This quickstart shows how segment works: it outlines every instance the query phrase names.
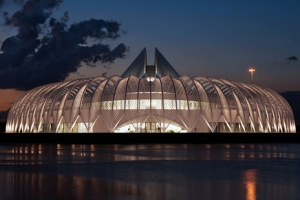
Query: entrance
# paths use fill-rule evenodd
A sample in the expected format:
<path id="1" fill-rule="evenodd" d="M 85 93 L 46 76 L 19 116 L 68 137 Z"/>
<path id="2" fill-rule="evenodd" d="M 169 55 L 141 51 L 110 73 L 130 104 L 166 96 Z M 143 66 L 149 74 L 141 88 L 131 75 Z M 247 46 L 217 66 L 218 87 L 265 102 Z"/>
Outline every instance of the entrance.
<path id="1" fill-rule="evenodd" d="M 177 124 L 174 123 L 156 122 L 152 119 L 152 121 L 149 117 L 145 122 L 137 124 L 133 123 L 128 123 L 121 125 L 114 130 L 114 132 L 119 133 L 164 133 L 162 132 L 169 133 L 186 133 L 187 131 Z M 165 129 L 162 128 L 165 127 Z"/>
<path id="2" fill-rule="evenodd" d="M 145 122 L 141 129 L 141 132 L 152 133 L 161 133 L 161 127 L 160 123 L 154 122 Z"/>

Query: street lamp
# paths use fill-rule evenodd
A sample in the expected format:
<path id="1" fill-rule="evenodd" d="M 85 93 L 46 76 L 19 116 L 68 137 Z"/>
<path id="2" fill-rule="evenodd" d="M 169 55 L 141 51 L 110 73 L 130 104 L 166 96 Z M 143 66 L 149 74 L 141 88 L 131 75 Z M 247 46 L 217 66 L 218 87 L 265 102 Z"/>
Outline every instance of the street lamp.
<path id="1" fill-rule="evenodd" d="M 253 78 L 255 70 L 254 68 L 250 68 L 249 71 L 251 74 L 251 82 L 253 85 L 254 80 L 253 82 L 254 76 Z"/>

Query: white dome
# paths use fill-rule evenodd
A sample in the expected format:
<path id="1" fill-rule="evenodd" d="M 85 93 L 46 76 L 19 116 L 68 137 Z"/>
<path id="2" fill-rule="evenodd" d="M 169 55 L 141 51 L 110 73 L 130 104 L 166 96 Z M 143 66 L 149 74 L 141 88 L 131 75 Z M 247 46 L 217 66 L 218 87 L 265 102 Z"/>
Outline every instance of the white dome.
<path id="1" fill-rule="evenodd" d="M 277 93 L 269 89 L 252 84 L 248 84 L 213 78 L 183 76 L 175 78 L 169 75 L 159 78 L 150 77 L 140 78 L 133 75 L 123 78 L 119 76 L 89 78 L 50 84 L 33 89 L 25 93 L 14 103 L 9 112 L 6 128 L 6 132 L 107 132 L 123 131 L 122 127 L 135 132 L 170 132 L 170 127 L 174 126 L 180 129 L 179 131 L 194 132 L 295 132 L 295 124 L 292 110 L 286 100 Z"/>

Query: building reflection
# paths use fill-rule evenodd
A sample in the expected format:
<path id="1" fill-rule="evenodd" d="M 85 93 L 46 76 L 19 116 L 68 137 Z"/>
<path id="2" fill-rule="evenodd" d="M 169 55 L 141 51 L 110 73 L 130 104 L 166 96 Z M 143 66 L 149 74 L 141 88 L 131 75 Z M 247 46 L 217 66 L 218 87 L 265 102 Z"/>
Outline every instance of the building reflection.
<path id="1" fill-rule="evenodd" d="M 178 175 L 182 182 L 163 182 L 159 180 L 144 181 L 140 185 L 138 182 L 132 183 L 127 183 L 116 181 L 103 180 L 92 177 L 87 177 L 45 174 L 39 173 L 15 172 L 1 172 L 0 175 L 0 199 L 72 199 L 76 200 L 87 199 L 141 199 L 150 200 L 154 199 L 158 200 L 189 199 L 221 199 L 225 200 L 238 199 L 254 200 L 260 197 L 259 199 L 284 199 L 284 197 L 289 197 L 286 199 L 297 199 L 298 188 L 295 183 L 286 184 L 268 183 L 263 183 L 257 184 L 257 179 L 258 175 L 256 170 L 247 170 L 243 172 L 243 181 L 239 182 L 230 180 L 202 180 L 188 179 L 182 175 Z M 161 178 L 171 178 L 169 174 L 164 174 Z M 149 174 L 144 175 L 149 177 Z"/>
<path id="2" fill-rule="evenodd" d="M 274 171 L 265 170 L 268 174 L 260 173 L 259 169 L 245 169 L 244 161 L 253 163 L 262 159 L 276 161 L 280 158 L 290 159 L 299 157 L 296 151 L 290 149 L 289 145 L 271 144 L 228 144 L 174 145 L 168 144 L 134 145 L 62 145 L 31 144 L 33 145 L 13 145 L 0 152 L 0 164 L 2 168 L 0 172 L 0 199 L 123 199 L 162 199 L 166 200 L 179 199 L 212 199 L 244 199 L 248 200 L 265 199 L 281 199 L 289 197 L 285 199 L 296 199 L 299 190 L 297 177 L 282 181 L 271 176 Z M 240 168 L 235 168 L 235 164 L 229 166 L 227 160 L 233 160 L 238 161 Z M 168 162 L 130 162 L 133 161 L 163 161 Z M 206 162 L 207 160 L 219 161 L 221 162 Z M 98 166 L 104 171 L 100 173 Z M 19 165 L 31 165 L 29 166 L 17 166 Z M 95 162 L 97 166 L 93 166 Z M 264 177 L 264 181 L 260 180 Z"/>
<path id="3" fill-rule="evenodd" d="M 162 144 L 134 145 L 96 145 L 92 144 L 68 145 L 57 144 L 57 145 L 34 144 L 30 145 L 13 146 L 6 151 L 7 153 L 5 158 L 8 162 L 5 164 L 41 164 L 47 162 L 48 159 L 44 159 L 46 154 L 51 160 L 51 162 L 55 161 L 59 163 L 65 162 L 67 157 L 67 162 L 76 163 L 86 161 L 86 159 L 101 161 L 132 161 L 155 160 L 224 160 L 239 159 L 239 160 L 252 159 L 288 158 L 289 159 L 295 158 L 295 153 L 287 148 L 287 146 L 275 144 L 202 144 L 192 145 L 180 144 L 176 145 Z"/>
<path id="4" fill-rule="evenodd" d="M 120 198 L 133 197 L 139 198 L 138 197 L 145 194 L 144 188 L 134 184 L 127 184 L 115 181 L 107 181 L 94 178 L 58 175 L 51 175 L 36 173 L 30 173 L 2 172 L 0 175 L 0 183 L 1 181 L 0 190 L 1 190 L 0 199 L 71 199 L 78 200 L 95 198 L 100 199 L 107 199 L 112 196 L 118 199 Z"/>

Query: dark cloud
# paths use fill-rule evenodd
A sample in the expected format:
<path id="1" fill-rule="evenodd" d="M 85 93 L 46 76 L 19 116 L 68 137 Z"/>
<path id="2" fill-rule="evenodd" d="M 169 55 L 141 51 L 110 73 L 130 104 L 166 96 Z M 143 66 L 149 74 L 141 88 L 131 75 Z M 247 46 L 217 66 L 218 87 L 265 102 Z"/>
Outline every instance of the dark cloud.
<path id="1" fill-rule="evenodd" d="M 291 57 L 286 58 L 286 60 L 297 60 L 299 59 L 295 56 L 291 56 Z"/>
<path id="2" fill-rule="evenodd" d="M 4 12 L 5 25 L 16 27 L 18 31 L 17 35 L 12 36 L 6 39 L 2 44 L 1 49 L 3 53 L 0 56 L 0 88 L 13 88 L 21 90 L 26 90 L 40 85 L 63 80 L 71 73 L 76 72 L 79 67 L 84 63 L 90 66 L 96 66 L 95 64 L 99 62 L 104 63 L 110 63 L 119 58 L 123 58 L 128 48 L 123 44 L 118 44 L 115 48 L 111 49 L 109 45 L 103 43 L 103 39 L 115 39 L 120 37 L 120 24 L 115 21 L 110 21 L 99 19 L 92 19 L 79 22 L 68 26 L 67 23 L 69 16 L 67 11 L 60 20 L 51 17 L 52 10 L 61 4 L 63 0 L 28 0 L 23 4 L 22 8 L 10 17 L 8 13 Z M 92 38 L 99 42 L 92 45 L 88 45 L 88 40 Z"/>
<path id="3" fill-rule="evenodd" d="M 25 1 L 23 0 L 0 0 L 0 9 L 4 4 L 4 3 L 8 2 L 6 3 L 10 2 L 13 2 L 19 4 L 23 3 Z"/>
<path id="4" fill-rule="evenodd" d="M 105 72 L 101 75 L 104 77 L 107 77 L 107 72 Z"/>

